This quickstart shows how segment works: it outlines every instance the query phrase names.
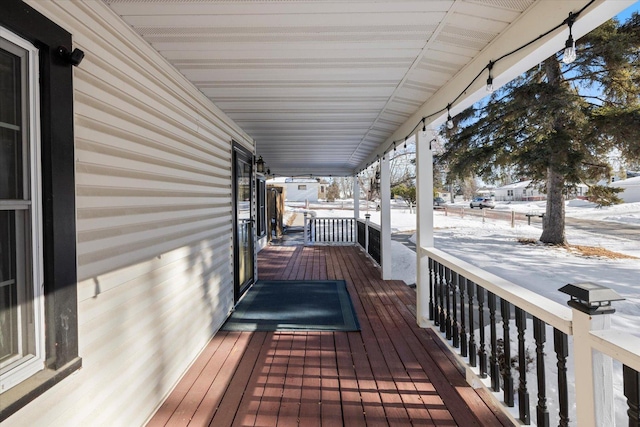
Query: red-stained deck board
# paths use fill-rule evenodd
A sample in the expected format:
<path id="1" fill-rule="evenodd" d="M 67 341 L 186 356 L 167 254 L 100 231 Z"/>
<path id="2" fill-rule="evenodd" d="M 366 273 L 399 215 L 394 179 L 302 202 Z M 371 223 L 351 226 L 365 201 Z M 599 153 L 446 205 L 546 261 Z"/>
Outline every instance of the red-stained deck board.
<path id="1" fill-rule="evenodd" d="M 342 425 L 342 403 L 340 391 L 341 383 L 338 376 L 336 356 L 336 351 L 333 333 L 329 332 L 321 333 L 320 339 L 321 347 L 320 369 L 321 381 L 321 422 L 322 426 L 333 426 L 337 427 Z"/>
<path id="2" fill-rule="evenodd" d="M 256 417 L 255 425 L 264 426 L 271 426 L 275 427 L 278 423 L 278 415 L 280 410 L 282 393 L 283 391 L 289 355 L 290 355 L 291 341 L 287 339 L 282 333 L 272 334 L 274 343 L 268 355 L 267 362 L 269 366 L 268 374 L 265 378 L 264 389 Z"/>
<path id="3" fill-rule="evenodd" d="M 236 408 L 232 426 L 251 426 L 255 425 L 255 420 L 257 416 L 264 390 L 270 366 L 267 364 L 268 355 L 271 351 L 274 344 L 273 339 L 273 333 L 268 333 L 261 347 L 250 377 L 247 383 L 241 400 Z M 225 425 L 211 422 L 210 426 Z M 233 407 L 228 409 L 233 412 Z"/>
<path id="4" fill-rule="evenodd" d="M 348 334 L 334 334 L 334 339 L 336 350 L 336 361 L 337 375 L 339 379 L 340 389 L 340 400 L 342 403 L 342 411 L 345 423 L 352 427 L 362 426 L 366 426 L 364 411 L 355 370 L 354 368 L 356 361 L 354 361 L 349 342 Z"/>
<path id="5" fill-rule="evenodd" d="M 365 321 L 361 323 L 362 329 L 362 334 L 371 365 L 387 419 L 390 425 L 408 425 L 411 419 L 399 388 L 404 388 L 405 374 L 397 362 L 397 356 L 387 343 L 388 339 L 378 313 L 373 305 L 371 295 L 373 291 L 370 285 L 370 280 L 378 280 L 361 262 L 347 251 L 342 251 L 346 269 L 350 272 L 350 278 L 356 288 L 362 289 L 366 292 L 359 293 L 361 309 L 366 312 Z M 397 375 L 394 378 L 394 370 Z"/>
<path id="6" fill-rule="evenodd" d="M 251 334 L 243 331 L 240 335 L 229 352 L 228 350 L 228 356 L 220 367 L 219 371 L 214 380 L 210 385 L 209 388 L 190 421 L 188 425 L 196 427 L 208 426 L 217 408 L 221 401 L 227 386 L 231 381 L 231 377 L 240 363 L 242 355 L 247 348 L 251 338 Z M 221 345 L 219 351 L 227 351 Z"/>
<path id="7" fill-rule="evenodd" d="M 187 425 L 192 421 L 193 416 L 200 406 L 209 390 L 227 359 L 240 334 L 239 332 L 226 334 L 225 338 L 209 361 L 189 390 L 187 391 L 185 396 L 168 421 L 166 425 L 177 426 Z"/>
<path id="8" fill-rule="evenodd" d="M 290 340 L 291 344 L 282 394 L 281 404 L 278 416 L 278 426 L 288 427 L 289 426 L 297 426 L 300 412 L 300 406 L 306 342 L 306 334 L 302 333 L 291 333 L 286 335 L 286 339 Z"/>
<path id="9" fill-rule="evenodd" d="M 242 355 L 242 359 L 235 372 L 233 379 L 225 390 L 225 394 L 214 415 L 210 425 L 230 426 L 233 422 L 242 401 L 244 392 L 249 388 L 248 386 L 252 373 L 262 351 L 265 347 L 263 346 L 268 334 L 267 332 L 256 332 L 252 334 L 251 339 Z"/>
<path id="10" fill-rule="evenodd" d="M 321 347 L 320 342 L 321 336 L 321 332 L 309 332 L 307 335 L 305 354 L 301 395 L 300 416 L 300 426 L 309 426 L 311 427 L 320 426 L 321 382 Z"/>
<path id="11" fill-rule="evenodd" d="M 206 365 L 226 336 L 226 334 L 218 334 L 210 341 L 204 350 L 189 369 L 169 396 L 163 403 L 154 415 L 154 416 L 148 424 L 149 427 L 164 426 L 176 410 L 193 384 L 199 377 Z"/>
<path id="12" fill-rule="evenodd" d="M 511 425 L 507 417 L 499 412 L 486 393 L 477 391 L 468 386 L 455 360 L 432 330 L 418 328 L 415 317 L 415 291 L 402 282 L 381 280 L 379 271 L 365 254 L 354 247 L 302 247 L 270 246 L 258 255 L 259 277 L 263 280 L 345 280 L 361 325 L 360 332 L 218 332 L 149 422 L 150 426 L 206 425 L 215 426 L 391 426 L 490 426 Z"/>

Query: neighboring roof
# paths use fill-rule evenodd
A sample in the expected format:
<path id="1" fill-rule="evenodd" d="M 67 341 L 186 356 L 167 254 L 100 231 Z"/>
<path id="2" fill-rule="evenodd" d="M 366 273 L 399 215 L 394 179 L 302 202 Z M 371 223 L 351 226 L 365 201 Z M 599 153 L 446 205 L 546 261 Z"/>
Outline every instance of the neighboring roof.
<path id="1" fill-rule="evenodd" d="M 629 178 L 624 180 L 615 181 L 610 185 L 617 187 L 619 186 L 624 187 L 636 186 L 640 186 L 640 176 L 636 176 L 638 177 Z"/>
<path id="2" fill-rule="evenodd" d="M 529 187 L 532 182 L 531 180 L 524 180 L 526 181 L 522 181 L 515 183 L 510 184 L 500 187 L 499 187 L 495 190 L 506 190 L 520 188 L 525 188 Z"/>
<path id="3" fill-rule="evenodd" d="M 306 183 L 319 184 L 319 183 L 316 179 L 308 178 L 287 178 L 285 182 L 290 183 Z"/>
<path id="4" fill-rule="evenodd" d="M 297 183 L 306 184 L 319 184 L 319 183 L 316 179 L 310 178 L 299 178 L 281 177 L 278 177 L 267 180 L 267 184 Z"/>

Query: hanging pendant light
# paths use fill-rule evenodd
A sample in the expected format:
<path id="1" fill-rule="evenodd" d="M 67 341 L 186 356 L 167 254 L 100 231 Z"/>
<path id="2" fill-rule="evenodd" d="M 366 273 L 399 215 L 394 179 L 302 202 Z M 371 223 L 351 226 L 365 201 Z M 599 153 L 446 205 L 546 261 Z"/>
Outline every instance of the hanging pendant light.
<path id="1" fill-rule="evenodd" d="M 575 21 L 575 18 L 571 12 L 570 12 L 566 22 L 569 28 L 569 36 L 565 44 L 565 49 L 564 49 L 562 61 L 566 64 L 570 64 L 574 62 L 576 58 L 576 49 L 575 42 L 572 35 L 572 27 Z"/>

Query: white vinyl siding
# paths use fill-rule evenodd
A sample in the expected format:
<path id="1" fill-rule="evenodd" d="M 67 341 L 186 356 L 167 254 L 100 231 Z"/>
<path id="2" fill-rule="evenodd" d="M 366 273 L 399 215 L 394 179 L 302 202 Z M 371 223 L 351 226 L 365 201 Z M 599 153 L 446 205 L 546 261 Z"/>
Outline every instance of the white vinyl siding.
<path id="1" fill-rule="evenodd" d="M 198 91 L 100 1 L 31 1 L 27 3 L 73 34 L 74 46 L 85 51 L 85 59 L 74 71 L 78 289 L 79 352 L 84 367 L 8 419 L 18 425 L 142 425 L 156 409 L 228 315 L 233 305 L 233 276 L 231 174 L 231 140 L 235 140 L 252 149 L 252 140 Z"/>

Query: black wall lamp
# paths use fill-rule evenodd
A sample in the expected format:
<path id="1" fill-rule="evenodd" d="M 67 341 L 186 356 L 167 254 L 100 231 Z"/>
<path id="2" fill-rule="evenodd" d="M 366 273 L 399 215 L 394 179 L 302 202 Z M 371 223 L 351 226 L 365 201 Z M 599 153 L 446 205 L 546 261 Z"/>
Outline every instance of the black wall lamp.
<path id="1" fill-rule="evenodd" d="M 261 155 L 255 162 L 256 166 L 256 171 L 259 173 L 264 173 L 265 167 L 264 169 L 265 163 Z"/>
<path id="2" fill-rule="evenodd" d="M 84 52 L 76 47 L 72 52 L 67 47 L 63 46 L 59 46 L 57 50 L 58 55 L 64 60 L 68 63 L 74 66 L 78 66 L 82 61 L 84 57 Z"/>

